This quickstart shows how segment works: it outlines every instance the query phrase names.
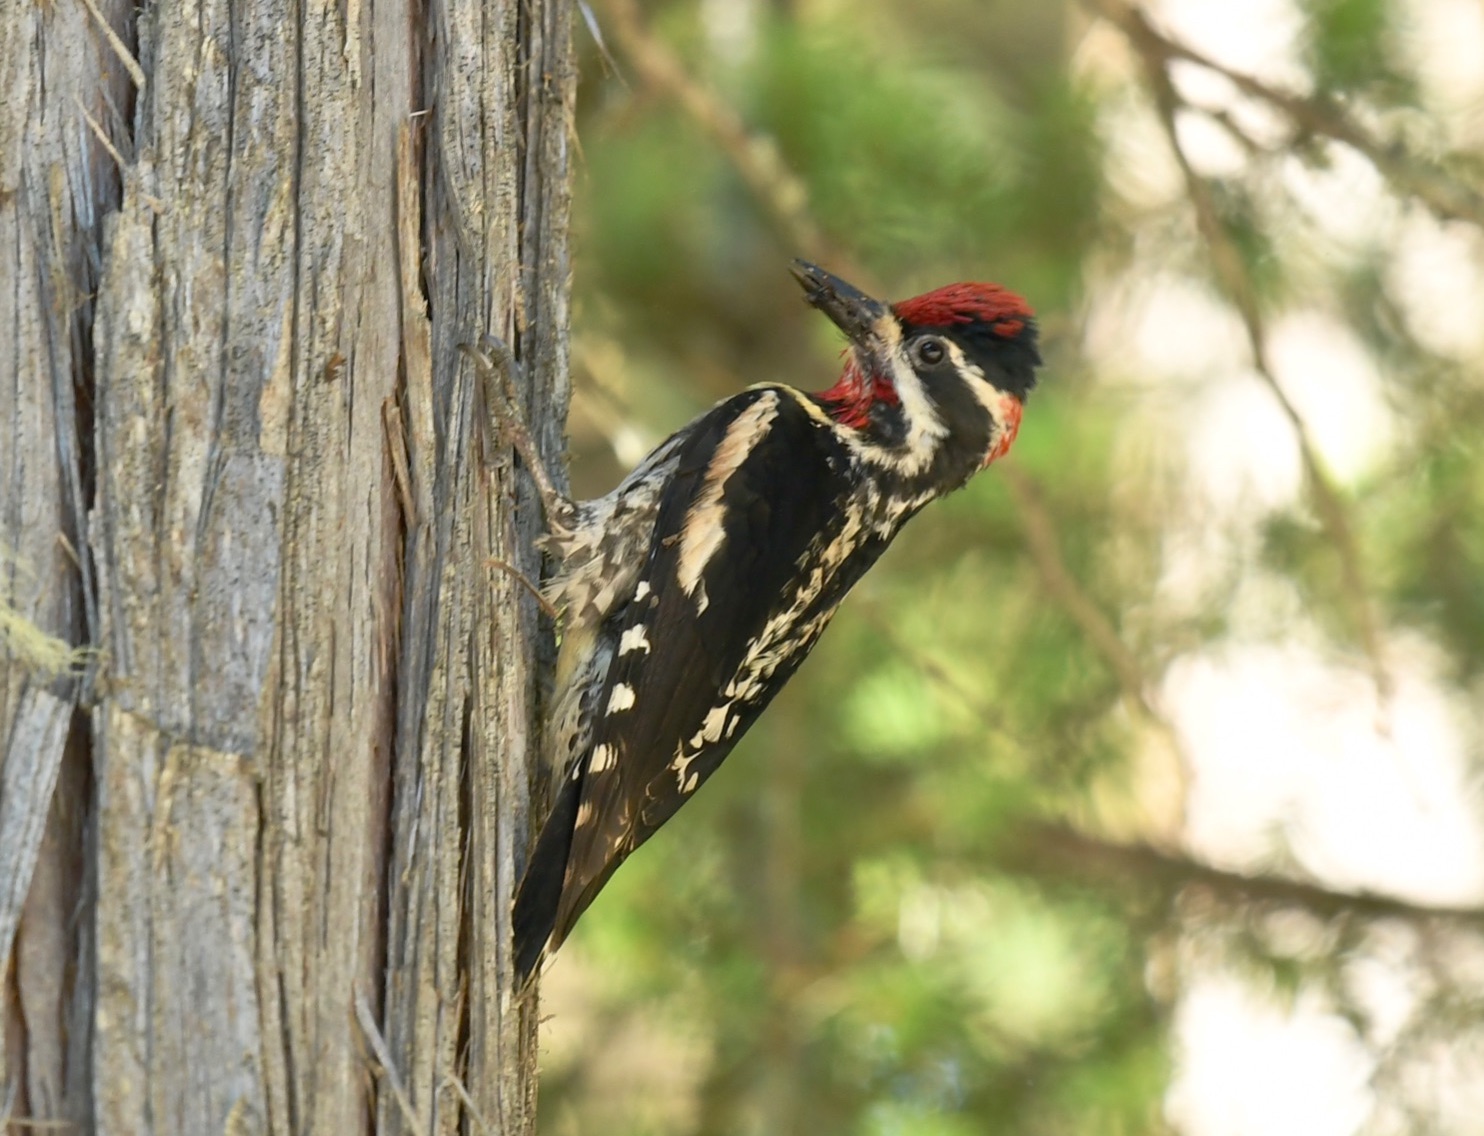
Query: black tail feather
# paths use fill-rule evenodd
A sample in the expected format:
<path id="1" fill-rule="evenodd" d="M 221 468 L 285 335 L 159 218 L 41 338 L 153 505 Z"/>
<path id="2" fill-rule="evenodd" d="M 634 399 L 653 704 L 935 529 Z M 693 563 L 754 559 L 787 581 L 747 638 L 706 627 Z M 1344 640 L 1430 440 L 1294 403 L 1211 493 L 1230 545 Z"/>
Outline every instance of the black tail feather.
<path id="1" fill-rule="evenodd" d="M 517 891 L 512 917 L 517 981 L 523 987 L 539 964 L 554 927 L 561 898 L 581 794 L 582 779 L 564 778 L 562 790 L 543 826 Z"/>

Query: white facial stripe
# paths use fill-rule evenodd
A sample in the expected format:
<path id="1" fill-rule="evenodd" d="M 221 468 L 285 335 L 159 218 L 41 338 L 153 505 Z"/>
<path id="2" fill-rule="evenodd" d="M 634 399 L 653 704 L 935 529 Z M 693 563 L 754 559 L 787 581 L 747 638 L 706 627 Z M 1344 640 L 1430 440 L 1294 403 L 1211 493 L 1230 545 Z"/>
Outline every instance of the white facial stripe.
<path id="1" fill-rule="evenodd" d="M 733 421 L 713 455 L 702 484 L 682 529 L 676 579 L 687 596 L 695 596 L 702 573 L 712 557 L 719 551 L 724 539 L 722 496 L 726 483 L 769 430 L 778 412 L 778 393 L 768 390 Z M 703 590 L 697 600 L 698 608 L 703 611 L 709 602 Z"/>
<path id="2" fill-rule="evenodd" d="M 944 340 L 952 361 L 959 374 L 963 376 L 970 391 L 978 402 L 987 412 L 997 428 L 996 432 L 1003 428 L 1001 411 L 1004 394 L 993 386 L 985 377 L 982 368 L 968 359 L 961 349 L 951 341 Z"/>
<path id="3" fill-rule="evenodd" d="M 1018 432 L 1020 403 L 1014 396 L 996 388 L 985 376 L 982 368 L 970 361 L 955 344 L 949 342 L 948 346 L 954 363 L 977 401 L 986 411 L 993 425 L 989 450 L 986 456 L 986 464 L 1005 453 Z"/>
<path id="4" fill-rule="evenodd" d="M 860 439 L 857 449 L 863 457 L 908 476 L 920 473 L 931 463 L 939 441 L 947 434 L 947 428 L 905 353 L 901 328 L 895 317 L 888 314 L 879 319 L 874 329 L 878 355 L 886 361 L 892 384 L 899 399 L 907 429 L 906 437 L 900 446 L 884 447 Z"/>
<path id="5" fill-rule="evenodd" d="M 920 474 L 931 462 L 938 443 L 949 432 L 904 352 L 901 327 L 895 317 L 889 313 L 880 318 L 872 330 L 876 345 L 875 356 L 886 361 L 891 381 L 899 400 L 907 428 L 907 436 L 900 446 L 882 446 L 871 441 L 862 431 L 841 427 L 836 423 L 830 422 L 852 450 L 864 459 L 907 476 Z M 870 371 L 874 360 L 863 357 L 860 361 L 863 371 Z M 810 404 L 809 408 L 814 415 L 821 413 Z"/>
<path id="6" fill-rule="evenodd" d="M 901 403 L 907 425 L 907 435 L 904 446 L 906 459 L 900 467 L 906 472 L 918 472 L 929 464 L 937 448 L 936 443 L 948 433 L 947 429 L 910 362 L 897 344 L 893 346 L 888 358 L 893 374 L 893 383 Z"/>

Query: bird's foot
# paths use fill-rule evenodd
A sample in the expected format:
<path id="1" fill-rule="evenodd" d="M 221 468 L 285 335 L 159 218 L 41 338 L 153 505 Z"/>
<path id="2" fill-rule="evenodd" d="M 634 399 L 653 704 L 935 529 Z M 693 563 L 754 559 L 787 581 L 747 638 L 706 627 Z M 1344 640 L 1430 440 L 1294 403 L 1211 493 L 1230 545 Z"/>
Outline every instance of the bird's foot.
<path id="1" fill-rule="evenodd" d="M 522 368 L 506 342 L 492 335 L 482 335 L 478 347 L 462 343 L 459 349 L 469 358 L 480 376 L 486 406 L 501 440 L 515 450 L 532 477 L 549 527 L 555 528 L 566 525 L 574 511 L 573 501 L 557 489 L 542 459 L 532 434 L 520 409 L 518 384 Z"/>
<path id="2" fill-rule="evenodd" d="M 515 565 L 508 561 L 500 558 L 491 557 L 486 559 L 486 564 L 507 574 L 526 589 L 534 599 L 544 614 L 553 620 L 559 620 L 561 613 L 536 583 Z"/>

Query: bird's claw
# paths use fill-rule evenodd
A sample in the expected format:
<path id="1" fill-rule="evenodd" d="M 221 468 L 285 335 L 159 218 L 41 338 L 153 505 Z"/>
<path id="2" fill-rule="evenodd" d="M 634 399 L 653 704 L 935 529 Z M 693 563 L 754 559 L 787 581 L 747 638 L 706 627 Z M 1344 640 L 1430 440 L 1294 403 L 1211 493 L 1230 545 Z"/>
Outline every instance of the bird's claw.
<path id="1" fill-rule="evenodd" d="M 530 473 L 535 484 L 548 524 L 567 515 L 572 509 L 570 500 L 557 489 L 549 474 L 521 410 L 517 380 L 522 369 L 511 348 L 504 340 L 486 332 L 480 336 L 479 345 L 459 344 L 459 349 L 473 364 L 481 379 L 487 411 L 494 420 L 501 440 L 515 450 Z"/>

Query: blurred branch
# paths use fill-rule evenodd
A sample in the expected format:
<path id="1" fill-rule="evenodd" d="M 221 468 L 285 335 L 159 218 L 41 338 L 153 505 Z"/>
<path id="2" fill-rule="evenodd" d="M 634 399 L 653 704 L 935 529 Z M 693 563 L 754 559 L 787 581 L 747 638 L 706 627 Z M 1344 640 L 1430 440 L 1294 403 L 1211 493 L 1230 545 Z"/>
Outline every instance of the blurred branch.
<path id="1" fill-rule="evenodd" d="M 638 450 L 641 459 L 660 439 L 635 426 L 635 409 L 630 393 L 633 388 L 628 378 L 627 365 L 622 349 L 613 341 L 590 335 L 574 336 L 572 346 L 572 364 L 574 372 L 581 372 L 587 381 L 574 387 L 573 414 L 581 413 L 586 423 L 603 437 L 618 464 L 628 467 L 635 463 L 634 450 Z"/>
<path id="2" fill-rule="evenodd" d="M 1032 477 L 1011 463 L 1003 463 L 999 469 L 1017 509 L 1028 551 L 1037 568 L 1041 585 L 1115 675 L 1128 711 L 1156 733 L 1174 758 L 1174 772 L 1178 779 L 1179 820 L 1171 835 L 1183 827 L 1191 758 L 1176 728 L 1149 700 L 1150 682 L 1139 659 L 1121 638 L 1113 622 L 1079 584 L 1062 557 L 1055 525 Z M 1146 823 L 1144 835 L 1162 835 Z"/>
<path id="3" fill-rule="evenodd" d="M 1208 248 L 1216 281 L 1238 312 L 1246 332 L 1255 370 L 1274 396 L 1289 421 L 1297 439 L 1311 497 L 1320 522 L 1339 559 L 1343 595 L 1383 706 L 1389 703 L 1394 686 L 1385 660 L 1379 621 L 1365 575 L 1348 508 L 1325 466 L 1306 423 L 1278 380 L 1269 355 L 1265 322 L 1248 266 L 1220 214 L 1210 181 L 1196 171 L 1181 143 L 1176 122 L 1177 113 L 1186 106 L 1171 80 L 1167 66 L 1172 56 L 1166 41 L 1151 29 L 1141 13 L 1115 0 L 1092 0 L 1124 28 L 1140 56 L 1159 117 L 1193 205 L 1199 231 Z"/>
<path id="4" fill-rule="evenodd" d="M 1083 0 L 1121 29 L 1145 61 L 1155 60 L 1163 71 L 1171 61 L 1189 62 L 1221 75 L 1246 95 L 1260 100 L 1280 111 L 1303 130 L 1343 143 L 1363 155 L 1396 189 L 1421 201 L 1437 216 L 1446 220 L 1462 220 L 1484 227 L 1484 194 L 1394 143 L 1385 143 L 1374 137 L 1337 104 L 1323 97 L 1308 97 L 1281 90 L 1255 78 L 1229 68 L 1157 31 L 1140 9 L 1121 0 Z"/>
<path id="5" fill-rule="evenodd" d="M 1484 929 L 1484 908 L 1424 905 L 1374 893 L 1335 891 L 1316 883 L 1270 874 L 1254 874 L 1220 869 L 1191 858 L 1140 844 L 1103 840 L 1062 825 L 1043 823 L 1017 828 L 1012 839 L 1006 840 L 1000 862 L 1009 869 L 1043 876 L 1047 872 L 1094 880 L 1100 885 L 1127 886 L 1131 879 L 1175 893 L 1190 887 L 1201 887 L 1222 907 L 1267 903 L 1297 906 L 1325 919 L 1352 916 L 1427 921 L 1438 920 Z"/>
<path id="6" fill-rule="evenodd" d="M 1272 154 L 1272 148 L 1260 143 L 1242 127 L 1228 109 L 1223 107 L 1200 107 L 1200 112 L 1211 121 L 1222 128 L 1233 141 L 1237 143 L 1250 159 Z"/>
<path id="7" fill-rule="evenodd" d="M 784 162 L 773 138 L 750 131 L 735 110 L 688 73 L 675 54 L 644 25 L 636 0 L 601 0 L 601 6 L 608 16 L 615 43 L 635 67 L 643 84 L 655 93 L 673 100 L 726 156 L 787 241 L 804 256 L 825 260 L 826 242 L 809 212 L 807 186 Z"/>
<path id="8" fill-rule="evenodd" d="M 1083 634 L 1115 675 L 1127 703 L 1150 719 L 1158 721 L 1160 717 L 1147 698 L 1148 681 L 1136 656 L 1121 639 L 1113 623 L 1082 588 L 1063 560 L 1054 523 L 1032 478 L 1013 464 L 1005 463 L 999 470 L 1017 507 L 1028 550 L 1037 567 L 1041 584 Z"/>

